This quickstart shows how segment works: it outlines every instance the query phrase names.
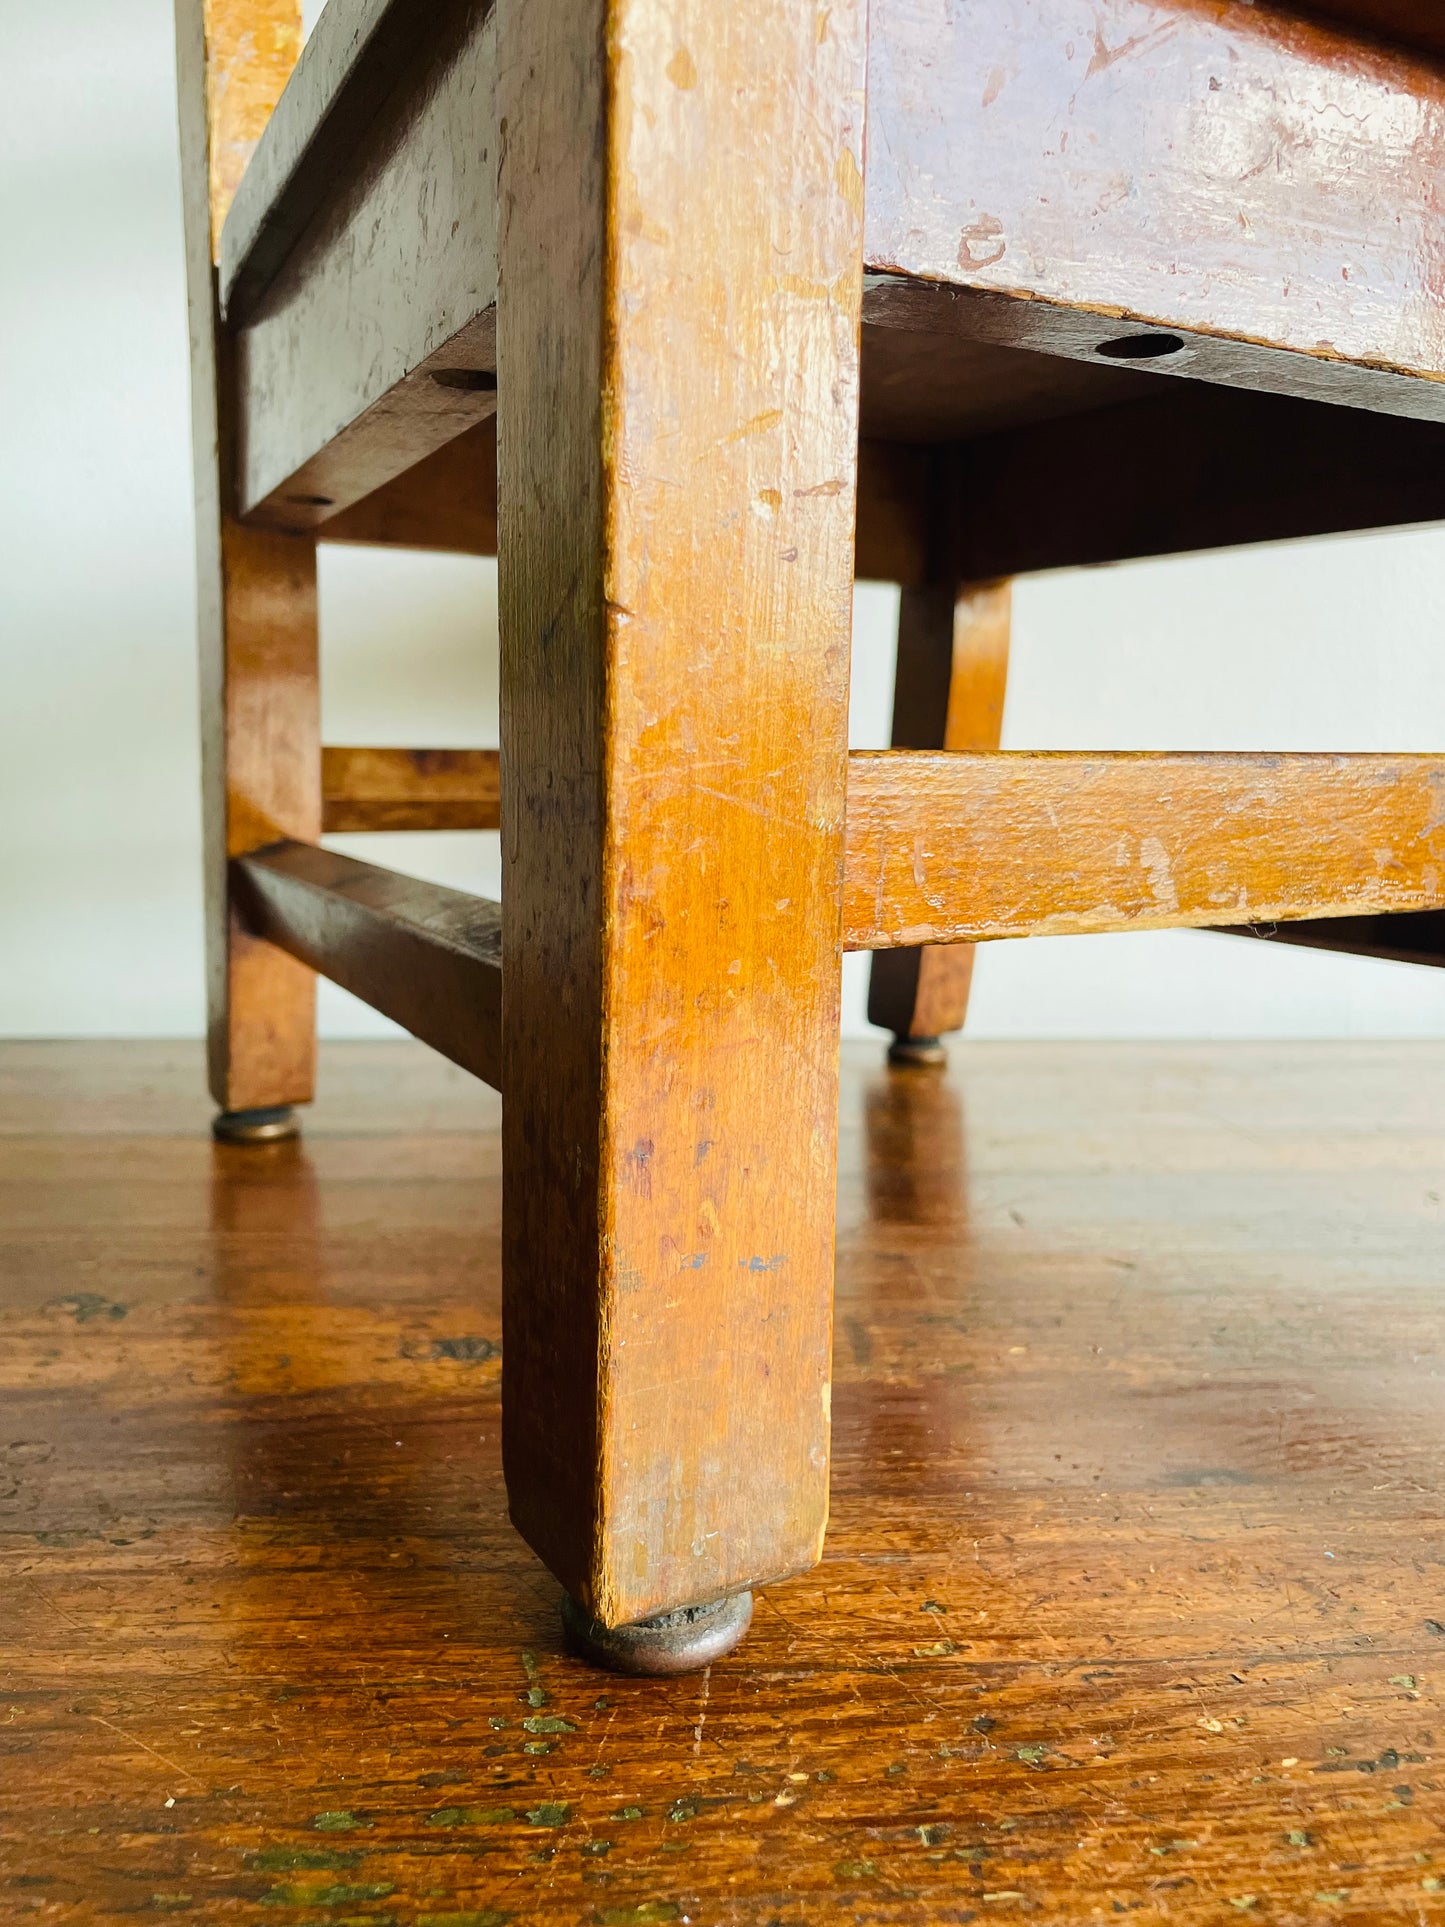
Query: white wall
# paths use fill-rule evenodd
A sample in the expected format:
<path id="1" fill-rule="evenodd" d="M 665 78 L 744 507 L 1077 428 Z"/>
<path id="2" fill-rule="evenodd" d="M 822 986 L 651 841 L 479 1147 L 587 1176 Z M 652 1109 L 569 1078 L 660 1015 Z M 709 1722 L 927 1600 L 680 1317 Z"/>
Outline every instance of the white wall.
<path id="1" fill-rule="evenodd" d="M 0 218 L 8 247 L 0 295 L 0 667 L 0 1035 L 193 1034 L 201 1025 L 198 814 L 185 344 L 169 0 L 69 0 L 63 8 L 0 0 Z M 1431 531 L 1041 579 L 1021 587 L 1006 739 L 1012 747 L 1440 748 L 1445 732 L 1445 535 Z M 1064 1036 L 1445 1036 L 1445 974 L 1174 933 L 991 946 L 980 958 L 973 1020 L 977 1034 Z M 331 740 L 479 744 L 496 741 L 494 569 L 477 560 L 323 550 L 324 713 Z M 891 591 L 860 590 L 853 712 L 857 746 L 884 744 L 890 698 Z M 496 888 L 495 837 L 337 839 L 367 856 L 463 885 Z M 322 1015 L 331 1034 L 374 1033 L 380 1021 L 327 986 Z M 849 960 L 847 1028 L 862 1030 L 864 960 Z"/>

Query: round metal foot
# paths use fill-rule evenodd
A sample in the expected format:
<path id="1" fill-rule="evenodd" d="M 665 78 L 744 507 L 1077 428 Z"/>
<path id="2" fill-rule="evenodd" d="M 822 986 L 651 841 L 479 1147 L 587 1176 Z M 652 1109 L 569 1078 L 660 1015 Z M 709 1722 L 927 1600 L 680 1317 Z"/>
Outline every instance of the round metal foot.
<path id="1" fill-rule="evenodd" d="M 685 1608 L 625 1627 L 607 1629 L 568 1595 L 563 1596 L 561 1616 L 568 1645 L 578 1656 L 614 1672 L 636 1676 L 668 1676 L 700 1671 L 735 1648 L 749 1629 L 754 1601 L 748 1591 L 701 1606 Z"/>
<path id="2" fill-rule="evenodd" d="M 897 1036 L 889 1048 L 888 1060 L 891 1065 L 909 1067 L 946 1065 L 947 1052 L 939 1036 L 909 1037 Z"/>
<path id="3" fill-rule="evenodd" d="M 256 1145 L 273 1143 L 297 1137 L 300 1131 L 300 1120 L 290 1106 L 275 1107 L 222 1113 L 213 1118 L 212 1131 L 216 1141 L 236 1145 Z"/>

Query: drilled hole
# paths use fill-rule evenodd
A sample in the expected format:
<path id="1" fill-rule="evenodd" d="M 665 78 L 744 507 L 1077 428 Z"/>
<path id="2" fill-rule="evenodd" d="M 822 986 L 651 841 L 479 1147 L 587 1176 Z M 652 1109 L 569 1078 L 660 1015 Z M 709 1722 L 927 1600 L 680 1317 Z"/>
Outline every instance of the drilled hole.
<path id="1" fill-rule="evenodd" d="M 1101 356 L 1112 360 L 1129 361 L 1159 360 L 1176 355 L 1187 346 L 1183 338 L 1167 333 L 1143 333 L 1119 338 L 1100 344 L 1096 351 Z"/>
<path id="2" fill-rule="evenodd" d="M 334 499 L 318 495 L 296 494 L 289 495 L 285 498 L 289 504 L 300 506 L 315 507 L 327 507 L 334 506 Z"/>
<path id="3" fill-rule="evenodd" d="M 493 371 L 457 368 L 447 368 L 431 372 L 430 378 L 436 384 L 443 387 L 470 392 L 496 392 L 498 379 Z"/>

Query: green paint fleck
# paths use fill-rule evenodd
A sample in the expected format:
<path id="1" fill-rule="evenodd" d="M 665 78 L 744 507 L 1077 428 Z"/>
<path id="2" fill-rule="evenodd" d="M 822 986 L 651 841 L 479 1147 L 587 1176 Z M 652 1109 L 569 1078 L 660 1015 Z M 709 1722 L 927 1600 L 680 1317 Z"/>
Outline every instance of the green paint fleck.
<path id="1" fill-rule="evenodd" d="M 1047 1756 L 1050 1750 L 1046 1743 L 1031 1743 L 1015 1748 L 1015 1758 L 1031 1766 L 1039 1766 Z"/>
<path id="2" fill-rule="evenodd" d="M 847 1881 L 876 1878 L 878 1871 L 875 1863 L 867 1859 L 842 1860 L 834 1866 L 833 1872 L 836 1878 Z"/>
<path id="3" fill-rule="evenodd" d="M 509 1724 L 508 1720 L 499 1716 L 491 1716 L 488 1723 L 491 1729 L 497 1731 L 503 1730 L 507 1728 Z"/>
<path id="4" fill-rule="evenodd" d="M 1289 1832 L 1287 1836 L 1289 1844 L 1298 1848 L 1308 1848 L 1312 1846 L 1313 1842 L 1311 1834 L 1305 1830 L 1296 1829 Z"/>
<path id="5" fill-rule="evenodd" d="M 1344 1902 L 1348 1897 L 1348 1890 L 1322 1890 L 1314 1893 L 1313 1898 L 1318 1902 L 1329 1904 L 1336 1904 Z"/>
<path id="6" fill-rule="evenodd" d="M 331 1832 L 361 1829 L 369 1829 L 373 1823 L 348 1810 L 322 1812 L 314 1815 L 312 1825 L 315 1830 Z"/>
<path id="7" fill-rule="evenodd" d="M 418 1917 L 417 1927 L 504 1927 L 510 1916 L 499 1909 L 488 1909 L 424 1914 Z"/>
<path id="8" fill-rule="evenodd" d="M 1154 1846 L 1149 1849 L 1150 1853 L 1157 1856 L 1162 1856 L 1172 1852 L 1184 1851 L 1198 1848 L 1200 1844 L 1196 1839 L 1175 1839 L 1158 1846 Z"/>
<path id="9" fill-rule="evenodd" d="M 383 1898 L 396 1891 L 392 1883 L 376 1883 L 352 1885 L 315 1886 L 296 1883 L 276 1887 L 261 1898 L 261 1904 L 289 1906 L 316 1906 L 331 1907 Z"/>
<path id="10" fill-rule="evenodd" d="M 947 1613 L 948 1609 L 943 1603 L 933 1600 L 928 1600 L 921 1603 L 920 1610 L 931 1614 L 942 1615 Z"/>
<path id="11" fill-rule="evenodd" d="M 675 1800 L 668 1812 L 667 1817 L 671 1822 L 682 1822 L 695 1818 L 701 1810 L 702 1804 L 701 1800 L 692 1796 L 684 1796 Z"/>
<path id="12" fill-rule="evenodd" d="M 1423 1890 L 1433 1893 L 1439 1891 L 1442 1886 L 1441 1878 L 1434 1876 L 1424 1876 L 1420 1883 Z"/>
<path id="13" fill-rule="evenodd" d="M 945 1639 L 923 1645 L 915 1646 L 913 1650 L 914 1656 L 922 1658 L 939 1658 L 953 1655 L 958 1650 L 953 1640 Z"/>
<path id="14" fill-rule="evenodd" d="M 612 1701 L 606 1696 L 600 1696 L 593 1702 L 595 1710 L 608 1710 L 612 1705 Z"/>
<path id="15" fill-rule="evenodd" d="M 620 1809 L 617 1818 L 622 1821 L 637 1821 L 644 1817 L 644 1811 L 640 1806 L 630 1805 Z"/>
<path id="16" fill-rule="evenodd" d="M 571 1733 L 577 1730 L 575 1724 L 564 1718 L 557 1716 L 531 1716 L 522 1721 L 523 1729 L 532 1734 L 545 1734 Z"/>
<path id="17" fill-rule="evenodd" d="M 46 1309 L 68 1312 L 78 1324 L 84 1324 L 103 1317 L 113 1322 L 124 1319 L 128 1314 L 128 1306 L 93 1292 L 81 1292 L 54 1300 Z"/>
<path id="18" fill-rule="evenodd" d="M 1416 1676 L 1408 1674 L 1402 1674 L 1390 1677 L 1389 1683 L 1407 1690 L 1412 1691 L 1416 1689 Z"/>
<path id="19" fill-rule="evenodd" d="M 566 1803 L 545 1803 L 526 1812 L 526 1818 L 530 1825 L 541 1827 L 560 1827 L 566 1824 L 570 1817 L 570 1805 Z"/>
<path id="20" fill-rule="evenodd" d="M 605 1927 L 654 1927 L 655 1923 L 670 1922 L 679 1919 L 680 1909 L 673 1903 L 654 1899 L 631 1908 L 613 1908 L 603 1910 L 599 1917 Z"/>
<path id="21" fill-rule="evenodd" d="M 893 1762 L 885 1768 L 885 1777 L 896 1778 L 904 1776 L 908 1770 L 905 1762 Z"/>
<path id="22" fill-rule="evenodd" d="M 1230 1897 L 1230 1905 L 1240 1911 L 1248 1911 L 1254 1909 L 1257 1905 L 1258 1897 L 1253 1895 L 1245 1895 L 1237 1897 Z"/>
<path id="23" fill-rule="evenodd" d="M 315 1849 L 296 1849 L 273 1847 L 246 1856 L 244 1863 L 248 1869 L 269 1872 L 308 1870 L 338 1871 L 354 1867 L 362 1857 L 359 1852 Z"/>
<path id="24" fill-rule="evenodd" d="M 522 1750 L 527 1755 L 538 1756 L 550 1754 L 553 1749 L 552 1743 L 547 1741 L 529 1741 L 524 1743 Z"/>
<path id="25" fill-rule="evenodd" d="M 539 1678 L 539 1670 L 535 1655 L 531 1652 L 524 1650 L 521 1654 L 521 1662 L 528 1680 L 535 1683 Z"/>
<path id="26" fill-rule="evenodd" d="M 587 1770 L 588 1777 L 599 1778 L 608 1777 L 611 1770 L 610 1766 L 604 1763 L 596 1763 Z"/>
<path id="27" fill-rule="evenodd" d="M 470 1805 L 439 1808 L 426 1816 L 426 1824 L 446 1828 L 465 1826 L 506 1824 L 516 1820 L 516 1810 L 509 1806 L 486 1808 Z"/>
<path id="28" fill-rule="evenodd" d="M 1027 1897 L 1022 1890 L 999 1890 L 991 1892 L 984 1892 L 981 1897 L 984 1902 L 991 1903 L 1022 1900 Z"/>
<path id="29" fill-rule="evenodd" d="M 584 1854 L 592 1856 L 603 1856 L 612 1850 L 614 1843 L 606 1840 L 584 1842 L 581 1850 Z"/>
<path id="30" fill-rule="evenodd" d="M 950 1828 L 945 1822 L 919 1825 L 916 1830 L 922 1844 L 926 1847 L 937 1847 L 949 1836 Z"/>
<path id="31" fill-rule="evenodd" d="M 517 1697 L 534 1708 L 540 1708 L 548 1703 L 548 1695 L 545 1689 L 537 1685 L 533 1685 Z"/>

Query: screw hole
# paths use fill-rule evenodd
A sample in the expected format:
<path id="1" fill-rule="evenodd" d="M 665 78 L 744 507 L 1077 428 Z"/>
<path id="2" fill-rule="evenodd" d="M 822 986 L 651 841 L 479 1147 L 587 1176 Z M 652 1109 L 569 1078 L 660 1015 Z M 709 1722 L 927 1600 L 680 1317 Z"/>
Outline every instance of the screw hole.
<path id="1" fill-rule="evenodd" d="M 1100 344 L 1096 351 L 1101 356 L 1112 360 L 1127 361 L 1156 360 L 1171 357 L 1183 351 L 1186 345 L 1185 340 L 1177 335 L 1165 333 L 1142 333 L 1119 338 Z"/>
<path id="2" fill-rule="evenodd" d="M 493 371 L 458 368 L 447 368 L 431 372 L 430 378 L 436 385 L 457 390 L 488 393 L 497 391 L 497 377 Z"/>
<path id="3" fill-rule="evenodd" d="M 289 495 L 284 499 L 290 504 L 311 507 L 327 507 L 334 506 L 334 499 L 318 495 L 297 494 Z"/>

